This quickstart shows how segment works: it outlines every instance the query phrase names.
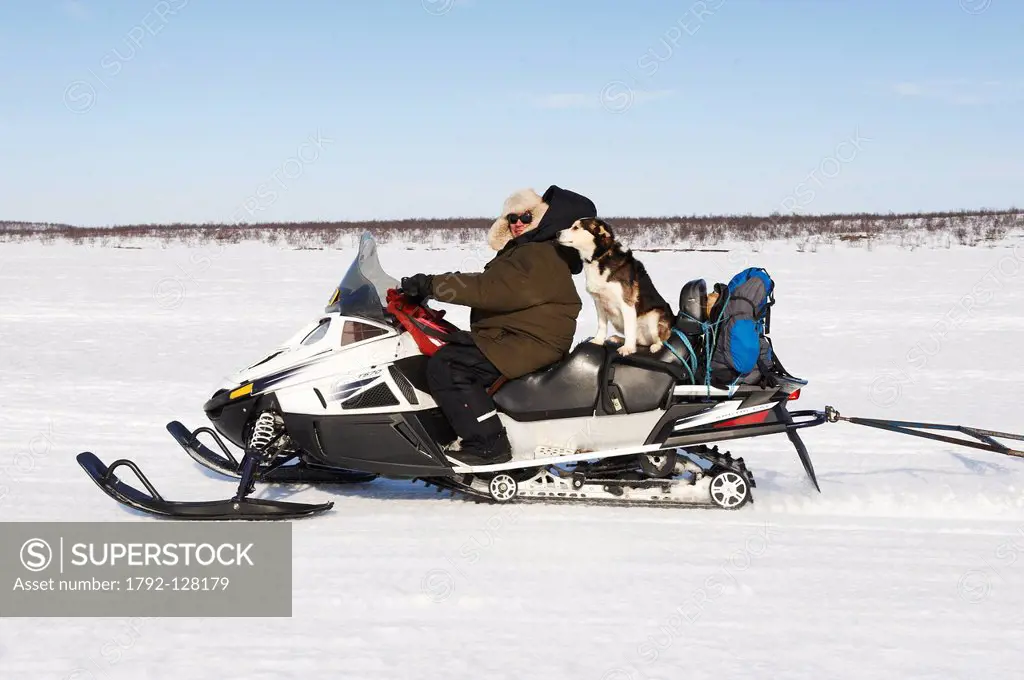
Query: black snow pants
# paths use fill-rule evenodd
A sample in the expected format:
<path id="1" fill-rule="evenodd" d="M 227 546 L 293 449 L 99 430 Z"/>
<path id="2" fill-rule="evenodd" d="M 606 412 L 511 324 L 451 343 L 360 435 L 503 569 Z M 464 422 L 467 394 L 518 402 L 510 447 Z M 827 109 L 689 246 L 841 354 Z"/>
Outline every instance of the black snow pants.
<path id="1" fill-rule="evenodd" d="M 503 429 L 493 400 L 487 393 L 487 389 L 502 375 L 474 344 L 447 344 L 430 357 L 427 366 L 427 379 L 434 399 L 458 436 L 462 438 L 464 448 L 468 445 L 486 447 L 494 442 Z"/>

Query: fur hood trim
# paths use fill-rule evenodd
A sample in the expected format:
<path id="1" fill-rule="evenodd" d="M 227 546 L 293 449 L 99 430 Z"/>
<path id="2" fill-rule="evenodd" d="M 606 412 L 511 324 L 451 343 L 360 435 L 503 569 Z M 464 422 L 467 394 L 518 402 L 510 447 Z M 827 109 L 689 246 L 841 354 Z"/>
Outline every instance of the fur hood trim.
<path id="1" fill-rule="evenodd" d="M 504 201 L 500 215 L 491 225 L 488 235 L 488 244 L 495 251 L 500 251 L 513 237 L 509 224 L 505 216 L 510 213 L 519 213 L 529 210 L 533 215 L 533 220 L 527 227 L 526 233 L 536 228 L 540 223 L 549 206 L 543 200 L 532 188 L 524 188 L 515 192 Z"/>

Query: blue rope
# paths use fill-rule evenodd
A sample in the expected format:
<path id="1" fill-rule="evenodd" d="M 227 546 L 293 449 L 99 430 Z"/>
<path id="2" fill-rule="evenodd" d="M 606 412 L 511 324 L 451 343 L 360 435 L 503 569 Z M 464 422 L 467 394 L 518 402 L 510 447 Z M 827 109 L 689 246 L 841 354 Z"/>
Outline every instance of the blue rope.
<path id="1" fill-rule="evenodd" d="M 677 350 L 670 344 L 666 343 L 665 345 L 680 361 L 684 366 L 689 374 L 691 383 L 695 382 L 695 376 L 694 371 L 696 367 L 695 356 L 692 346 L 687 338 L 677 329 L 673 328 L 672 330 L 685 344 L 691 358 L 693 358 L 694 365 L 691 369 L 690 362 L 683 358 Z"/>

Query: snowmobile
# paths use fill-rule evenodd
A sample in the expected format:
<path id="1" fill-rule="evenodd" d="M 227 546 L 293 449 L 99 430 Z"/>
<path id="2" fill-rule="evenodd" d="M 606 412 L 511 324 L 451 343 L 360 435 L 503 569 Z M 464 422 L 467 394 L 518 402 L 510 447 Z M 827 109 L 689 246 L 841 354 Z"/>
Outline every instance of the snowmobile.
<path id="1" fill-rule="evenodd" d="M 460 329 L 445 319 L 445 311 L 408 298 L 380 265 L 373 236 L 364 233 L 356 257 L 336 288 L 322 314 L 254 363 L 228 377 L 202 407 L 211 425 L 191 430 L 177 420 L 166 425 L 168 432 L 195 462 L 238 482 L 234 497 L 216 501 L 176 501 L 164 499 L 135 463 L 123 458 L 107 466 L 91 451 L 78 454 L 78 462 L 104 492 L 126 506 L 154 515 L 195 520 L 280 520 L 315 515 L 333 508 L 333 502 L 315 504 L 252 498 L 257 484 L 365 484 L 379 478 L 415 480 L 470 500 L 497 503 L 524 501 L 683 506 L 736 510 L 753 501 L 754 476 L 744 461 L 717 447 L 726 441 L 777 434 L 788 436 L 814 489 L 821 490 L 799 430 L 841 420 L 1022 456 L 992 439 L 996 436 L 1024 439 L 1016 435 L 949 426 L 841 417 L 835 409 L 789 411 L 808 382 L 789 373 L 773 351 L 773 361 L 739 384 L 717 386 L 688 374 L 682 352 L 702 352 L 685 340 L 688 321 L 707 319 L 701 279 L 684 285 L 676 332 L 660 351 L 621 356 L 613 339 L 600 346 L 585 339 L 559 362 L 514 380 L 500 379 L 489 389 L 513 448 L 513 460 L 496 464 L 467 464 L 459 461 L 455 433 L 431 396 L 425 373 L 429 357 Z M 918 431 L 914 428 L 957 429 L 982 441 L 978 444 Z M 114 473 L 122 467 L 133 471 L 146 490 L 128 484 Z"/>

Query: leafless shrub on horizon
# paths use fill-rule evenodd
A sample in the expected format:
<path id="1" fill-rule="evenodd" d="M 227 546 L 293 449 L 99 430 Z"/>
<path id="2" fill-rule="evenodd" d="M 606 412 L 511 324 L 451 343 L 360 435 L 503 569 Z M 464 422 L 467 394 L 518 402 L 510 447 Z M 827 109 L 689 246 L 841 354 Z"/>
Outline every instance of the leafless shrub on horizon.
<path id="1" fill-rule="evenodd" d="M 774 214 L 768 217 L 752 215 L 626 216 L 606 218 L 634 249 L 674 247 L 709 247 L 728 240 L 754 243 L 782 239 L 821 243 L 868 240 L 885 236 L 900 237 L 913 233 L 946 234 L 959 245 L 974 245 L 1003 238 L 1011 229 L 1024 228 L 1024 210 L 1013 208 L 1005 210 L 968 210 L 924 213 Z M 293 247 L 326 248 L 350 243 L 367 230 L 382 244 L 416 244 L 428 247 L 454 247 L 482 243 L 492 218 L 452 217 L 421 219 L 223 224 L 215 223 L 134 224 L 102 227 L 80 227 L 66 224 L 11 222 L 0 222 L 0 242 L 66 242 L 97 245 L 116 245 L 139 240 L 154 240 L 166 245 L 185 244 L 260 242 Z"/>

